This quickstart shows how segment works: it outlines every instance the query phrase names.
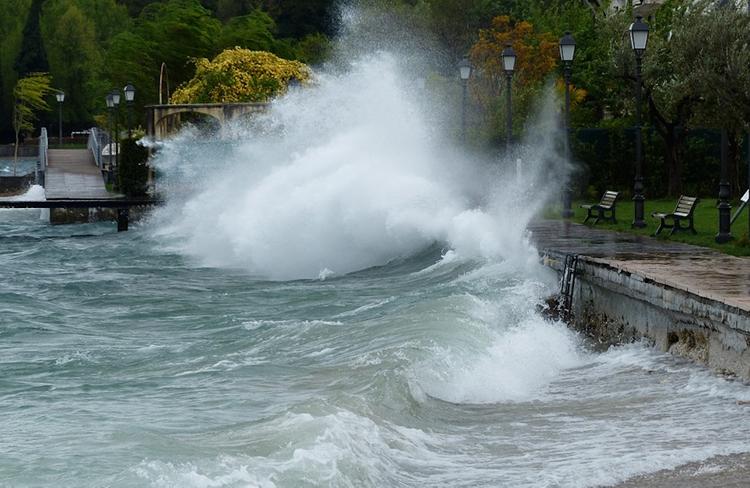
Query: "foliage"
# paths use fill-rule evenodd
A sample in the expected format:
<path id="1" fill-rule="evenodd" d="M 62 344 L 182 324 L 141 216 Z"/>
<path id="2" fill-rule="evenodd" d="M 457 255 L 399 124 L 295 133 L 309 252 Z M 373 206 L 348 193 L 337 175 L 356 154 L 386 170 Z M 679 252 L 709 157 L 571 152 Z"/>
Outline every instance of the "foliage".
<path id="1" fill-rule="evenodd" d="M 508 44 L 512 45 L 517 57 L 512 83 L 516 95 L 514 103 L 516 125 L 527 116 L 532 102 L 546 77 L 553 71 L 557 63 L 557 39 L 550 34 L 536 32 L 532 24 L 526 21 L 512 23 L 508 16 L 498 16 L 493 19 L 491 27 L 479 31 L 479 39 L 470 50 L 470 60 L 477 74 L 472 80 L 472 93 L 488 118 L 494 122 L 490 125 L 492 134 L 500 133 L 499 126 L 505 112 L 505 103 L 500 91 L 508 81 L 503 68 L 502 52 Z"/>
<path id="2" fill-rule="evenodd" d="M 17 159 L 18 147 L 20 140 L 21 131 L 32 131 L 34 128 L 34 123 L 36 119 L 36 112 L 50 109 L 44 98 L 52 91 L 50 87 L 51 79 L 47 73 L 33 73 L 17 81 L 13 91 L 13 95 L 15 100 L 13 118 L 13 125 L 15 136 L 14 175 L 16 170 L 15 165 L 15 159 Z"/>
<path id="3" fill-rule="evenodd" d="M 149 172 L 149 168 L 147 164 L 148 156 L 148 149 L 137 142 L 136 138 L 126 138 L 120 141 L 120 148 L 121 152 L 118 170 L 118 190 L 128 196 L 142 196 L 146 194 Z"/>
<path id="4" fill-rule="evenodd" d="M 309 70 L 302 62 L 285 60 L 267 52 L 236 48 L 226 50 L 210 61 L 204 58 L 196 60 L 196 74 L 194 78 L 176 90 L 171 101 L 177 103 L 240 102 L 262 102 L 268 100 L 284 90 L 292 78 L 304 83 L 310 76 Z"/>
<path id="5" fill-rule="evenodd" d="M 75 0 L 52 0 L 45 5 L 43 31 L 50 72 L 55 82 L 56 88 L 65 91 L 67 101 L 63 105 L 67 119 L 78 120 L 89 120 L 95 110 L 95 100 L 89 95 L 96 92 L 96 79 L 101 61 L 100 52 L 95 48 L 96 40 L 95 26 L 93 21 L 85 15 Z"/>
<path id="6" fill-rule="evenodd" d="M 22 76 L 30 73 L 47 71 L 48 67 L 46 53 L 43 47 L 40 26 L 41 11 L 45 0 L 33 0 L 27 18 L 23 32 L 22 45 L 14 67 L 16 72 Z"/>

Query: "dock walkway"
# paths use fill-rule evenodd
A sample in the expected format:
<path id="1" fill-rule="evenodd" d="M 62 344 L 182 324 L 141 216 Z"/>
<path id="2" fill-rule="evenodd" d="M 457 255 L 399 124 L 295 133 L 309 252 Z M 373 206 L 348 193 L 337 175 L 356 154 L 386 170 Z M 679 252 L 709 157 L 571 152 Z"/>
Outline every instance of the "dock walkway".
<path id="1" fill-rule="evenodd" d="M 48 164 L 45 177 L 45 194 L 47 199 L 71 199 L 112 199 L 123 198 L 120 194 L 107 192 L 100 169 L 96 165 L 91 151 L 87 149 L 49 149 L 48 154 Z"/>

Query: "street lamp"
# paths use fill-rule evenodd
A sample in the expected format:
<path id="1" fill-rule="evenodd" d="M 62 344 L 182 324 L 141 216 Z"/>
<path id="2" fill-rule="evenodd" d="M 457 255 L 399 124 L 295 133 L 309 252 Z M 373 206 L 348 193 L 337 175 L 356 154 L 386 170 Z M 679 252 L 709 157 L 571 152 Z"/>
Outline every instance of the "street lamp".
<path id="1" fill-rule="evenodd" d="M 109 150 L 108 158 L 109 156 L 108 175 L 108 182 L 112 182 L 113 166 L 112 161 L 112 157 L 114 149 L 113 143 L 114 139 L 113 134 L 114 106 L 114 100 L 111 92 L 106 95 L 105 101 L 109 114 L 108 128 L 109 136 L 108 146 Z"/>
<path id="2" fill-rule="evenodd" d="M 722 129 L 721 134 L 721 160 L 720 179 L 719 202 L 718 206 L 719 216 L 719 230 L 715 238 L 716 243 L 725 243 L 729 241 L 733 238 L 731 234 L 731 204 L 729 203 L 730 193 L 730 185 L 728 181 L 728 134 L 726 129 Z"/>
<path id="3" fill-rule="evenodd" d="M 649 33 L 649 29 L 647 24 L 643 22 L 641 16 L 637 16 L 635 21 L 630 25 L 629 30 L 631 45 L 635 55 L 636 61 L 636 119 L 635 134 L 636 152 L 634 190 L 634 218 L 632 226 L 636 228 L 642 228 L 646 226 L 644 219 L 644 207 L 645 197 L 643 196 L 642 157 L 641 124 L 641 79 L 642 57 L 647 45 Z"/>
<path id="4" fill-rule="evenodd" d="M 463 92 L 462 105 L 462 117 L 461 121 L 462 137 L 462 141 L 466 143 L 466 120 L 467 98 L 467 85 L 472 71 L 472 67 L 468 59 L 464 57 L 459 64 L 459 72 L 462 83 Z"/>
<path id="5" fill-rule="evenodd" d="M 115 154 L 114 177 L 116 183 L 117 179 L 116 175 L 119 170 L 119 107 L 121 96 L 118 90 L 114 89 L 111 91 L 112 103 L 113 101 L 114 110 L 115 118 L 114 116 L 115 130 L 114 134 L 115 138 Z"/>
<path id="6" fill-rule="evenodd" d="M 62 105 L 65 98 L 65 94 L 63 90 L 58 90 L 55 95 L 57 101 L 59 106 L 59 135 L 58 142 L 61 148 L 62 146 L 62 137 L 63 132 L 62 127 Z"/>
<path id="7" fill-rule="evenodd" d="M 125 100 L 127 105 L 128 113 L 128 137 L 132 139 L 132 107 L 135 95 L 135 89 L 132 84 L 128 83 L 123 89 L 125 96 Z"/>
<path id="8" fill-rule="evenodd" d="M 511 83 L 516 61 L 516 54 L 511 45 L 508 43 L 502 52 L 503 67 L 506 75 L 506 144 L 508 149 L 510 148 L 512 133 L 512 109 L 511 105 L 512 101 L 511 96 Z"/>
<path id="9" fill-rule="evenodd" d="M 570 32 L 566 32 L 559 42 L 560 57 L 563 63 L 565 86 L 565 113 L 564 118 L 566 138 L 565 143 L 565 154 L 566 160 L 569 164 L 571 159 L 570 140 L 571 136 L 570 132 L 570 83 L 572 63 L 575 55 L 576 44 L 574 39 Z M 571 217 L 575 214 L 572 209 L 572 191 L 570 186 L 570 182 L 567 182 L 563 193 L 563 206 L 562 217 L 567 218 Z"/>

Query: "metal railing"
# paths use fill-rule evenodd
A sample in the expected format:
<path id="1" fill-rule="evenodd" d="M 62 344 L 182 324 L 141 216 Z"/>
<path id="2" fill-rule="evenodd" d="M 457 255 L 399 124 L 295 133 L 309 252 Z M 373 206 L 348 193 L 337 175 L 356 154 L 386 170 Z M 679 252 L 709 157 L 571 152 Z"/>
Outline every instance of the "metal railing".
<path id="1" fill-rule="evenodd" d="M 103 149 L 109 142 L 107 133 L 95 127 L 92 127 L 89 131 L 87 144 L 87 148 L 91 150 L 96 164 L 98 168 L 102 169 L 104 165 L 104 162 L 102 157 Z"/>
<path id="2" fill-rule="evenodd" d="M 47 168 L 48 158 L 48 137 L 46 128 L 42 128 L 39 139 L 39 148 L 35 176 L 35 183 L 38 185 L 44 186 L 45 182 L 45 173 Z"/>

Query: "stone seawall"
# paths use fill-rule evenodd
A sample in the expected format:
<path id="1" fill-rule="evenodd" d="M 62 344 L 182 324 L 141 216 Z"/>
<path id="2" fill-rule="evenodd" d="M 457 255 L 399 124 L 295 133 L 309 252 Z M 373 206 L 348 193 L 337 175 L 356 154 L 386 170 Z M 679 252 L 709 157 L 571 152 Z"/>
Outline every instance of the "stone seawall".
<path id="1" fill-rule="evenodd" d="M 574 288 L 571 325 L 599 342 L 615 344 L 645 338 L 660 350 L 688 358 L 720 372 L 750 379 L 750 310 L 726 302 L 703 296 L 673 284 L 658 281 L 645 275 L 614 264 L 610 259 L 579 256 L 577 280 Z M 561 272 L 565 254 L 548 252 L 542 254 L 545 264 Z"/>

